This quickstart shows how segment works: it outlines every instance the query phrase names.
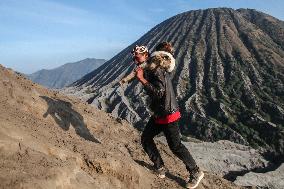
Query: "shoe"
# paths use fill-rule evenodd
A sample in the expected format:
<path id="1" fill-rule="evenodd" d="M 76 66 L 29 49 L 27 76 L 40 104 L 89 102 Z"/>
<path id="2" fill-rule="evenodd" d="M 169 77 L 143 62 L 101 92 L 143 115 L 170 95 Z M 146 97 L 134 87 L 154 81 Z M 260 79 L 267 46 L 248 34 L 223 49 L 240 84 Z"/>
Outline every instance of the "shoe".
<path id="1" fill-rule="evenodd" d="M 193 189 L 197 187 L 204 176 L 204 172 L 202 171 L 198 168 L 195 169 L 195 170 L 190 173 L 189 179 L 187 183 L 186 184 L 186 188 L 191 189 Z"/>
<path id="2" fill-rule="evenodd" d="M 167 170 L 164 166 L 158 169 L 155 169 L 154 171 L 157 176 L 162 179 L 165 178 Z"/>

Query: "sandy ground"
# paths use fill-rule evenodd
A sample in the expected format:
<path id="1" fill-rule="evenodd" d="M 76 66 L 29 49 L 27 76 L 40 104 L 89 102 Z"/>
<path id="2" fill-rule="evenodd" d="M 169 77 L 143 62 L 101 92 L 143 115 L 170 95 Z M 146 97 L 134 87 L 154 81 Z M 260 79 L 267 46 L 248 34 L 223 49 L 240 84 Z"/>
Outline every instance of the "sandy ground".
<path id="1" fill-rule="evenodd" d="M 0 65 L 0 183 L 0 188 L 67 188 L 101 188 L 180 188 L 184 188 L 185 180 L 188 176 L 185 168 L 181 162 L 172 154 L 167 146 L 158 141 L 158 145 L 166 164 L 170 171 L 165 179 L 159 179 L 152 173 L 150 161 L 142 149 L 140 142 L 140 134 L 129 124 L 125 121 L 117 120 L 109 115 L 75 98 L 65 96 L 57 92 L 46 89 L 5 68 Z M 241 188 L 231 182 L 211 173 L 206 172 L 205 178 L 198 188 L 203 189 L 215 189 Z"/>

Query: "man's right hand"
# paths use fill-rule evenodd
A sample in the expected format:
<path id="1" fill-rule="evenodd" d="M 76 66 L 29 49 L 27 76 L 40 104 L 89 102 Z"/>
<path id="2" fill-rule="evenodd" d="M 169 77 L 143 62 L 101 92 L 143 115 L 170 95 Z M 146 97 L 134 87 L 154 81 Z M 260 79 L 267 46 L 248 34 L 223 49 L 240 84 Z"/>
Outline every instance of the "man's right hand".
<path id="1" fill-rule="evenodd" d="M 148 82 L 144 77 L 144 70 L 142 68 L 138 67 L 136 70 L 136 76 L 140 82 L 144 85 Z"/>

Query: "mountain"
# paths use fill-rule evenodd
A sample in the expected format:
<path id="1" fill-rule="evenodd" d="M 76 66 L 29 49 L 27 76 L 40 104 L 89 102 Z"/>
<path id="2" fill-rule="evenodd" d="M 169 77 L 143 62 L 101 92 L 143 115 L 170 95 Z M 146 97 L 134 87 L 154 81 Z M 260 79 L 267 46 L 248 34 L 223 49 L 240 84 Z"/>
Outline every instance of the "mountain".
<path id="1" fill-rule="evenodd" d="M 145 44 L 152 51 L 159 42 L 168 41 L 174 45 L 177 64 L 172 76 L 174 87 L 182 114 L 180 125 L 183 134 L 192 135 L 206 141 L 228 140 L 242 144 L 248 144 L 256 148 L 260 147 L 266 149 L 269 157 L 280 158 L 283 162 L 284 152 L 284 38 L 284 22 L 261 12 L 249 9 L 213 8 L 215 9 L 198 10 L 182 13 L 168 19 L 157 25 L 139 39 L 97 69 L 75 82 L 64 92 L 73 94 L 116 117 L 126 119 L 140 129 L 144 126 L 150 115 L 150 111 L 148 107 L 148 98 L 139 82 L 135 81 L 124 87 L 119 87 L 118 81 L 131 71 L 134 67 L 130 53 L 135 44 Z"/>
<path id="2" fill-rule="evenodd" d="M 107 61 L 103 59 L 86 58 L 88 59 L 86 59 L 72 63 L 68 63 L 61 66 L 60 67 L 49 70 L 44 69 L 28 75 L 26 76 L 29 78 L 33 81 L 47 87 L 52 88 L 61 88 L 66 86 L 81 78 L 82 77 L 95 69 Z"/>
<path id="3" fill-rule="evenodd" d="M 184 181 L 188 176 L 184 165 L 175 157 L 164 143 L 165 139 L 161 137 L 156 140 L 165 164 L 170 169 L 166 179 L 162 180 L 155 176 L 152 171 L 152 165 L 142 148 L 140 141 L 141 134 L 124 120 L 114 118 L 111 114 L 107 113 L 85 103 L 74 97 L 66 96 L 57 91 L 49 90 L 27 79 L 20 74 L 0 66 L 0 93 L 1 97 L 0 106 L 0 188 L 60 188 L 64 189 L 81 188 L 87 189 L 96 188 L 106 189 L 111 188 L 135 188 L 139 189 L 170 188 L 184 189 Z M 255 169 L 269 170 L 269 162 L 262 157 L 259 151 L 255 150 L 250 147 L 237 144 L 227 141 L 219 141 L 215 143 L 199 141 L 193 138 L 188 142 L 183 142 L 191 151 L 197 162 L 205 172 L 205 177 L 199 187 L 201 189 L 244 189 L 248 186 L 257 186 L 258 179 L 253 182 L 242 178 L 245 173 L 249 174 Z M 260 186 L 278 186 L 283 187 L 280 182 L 282 174 L 271 177 L 274 173 L 281 171 L 282 167 L 272 169 L 269 173 L 267 182 L 265 182 L 265 174 L 261 176 L 262 181 Z M 238 180 L 238 185 L 232 183 Z"/>

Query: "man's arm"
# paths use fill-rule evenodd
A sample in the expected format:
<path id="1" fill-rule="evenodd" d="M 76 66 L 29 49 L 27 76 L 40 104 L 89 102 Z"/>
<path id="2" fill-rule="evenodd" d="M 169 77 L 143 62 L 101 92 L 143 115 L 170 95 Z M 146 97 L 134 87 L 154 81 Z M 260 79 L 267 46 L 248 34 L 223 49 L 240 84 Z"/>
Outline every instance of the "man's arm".
<path id="1" fill-rule="evenodd" d="M 136 72 L 134 71 L 133 70 L 130 74 L 123 78 L 120 82 L 121 85 L 125 83 L 128 83 L 134 80 L 136 76 Z"/>
<path id="2" fill-rule="evenodd" d="M 143 70 L 137 69 L 137 77 L 140 82 L 144 85 L 146 91 L 151 95 L 155 96 L 157 98 L 162 98 L 164 96 L 165 90 L 164 80 L 161 75 L 161 74 L 158 73 L 157 76 L 153 82 L 151 83 L 146 80 L 143 75 Z"/>

